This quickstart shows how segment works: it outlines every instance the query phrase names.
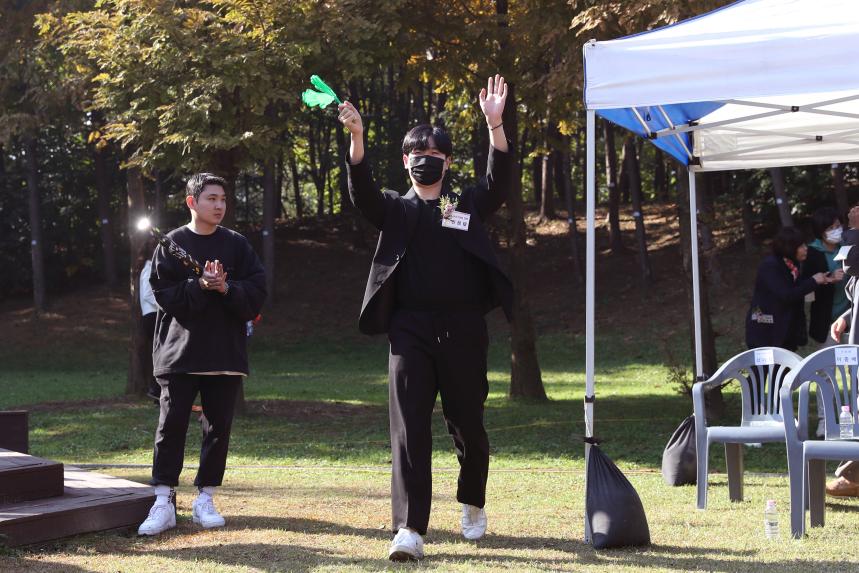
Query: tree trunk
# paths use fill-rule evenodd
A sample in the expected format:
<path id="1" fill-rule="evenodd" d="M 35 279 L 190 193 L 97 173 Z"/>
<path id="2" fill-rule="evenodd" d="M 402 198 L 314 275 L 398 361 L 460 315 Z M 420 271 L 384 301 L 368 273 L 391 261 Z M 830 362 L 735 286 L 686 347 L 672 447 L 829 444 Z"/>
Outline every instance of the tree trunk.
<path id="1" fill-rule="evenodd" d="M 513 168 L 513 186 L 507 203 L 510 219 L 508 230 L 511 276 L 514 287 L 513 318 L 511 325 L 511 375 L 510 398 L 532 398 L 546 400 L 547 398 L 543 385 L 536 350 L 536 333 L 527 295 L 527 279 L 529 275 L 527 266 L 526 243 L 526 231 L 523 212 L 521 177 L 521 163 L 517 162 Z M 515 95 L 515 85 L 511 82 L 508 86 L 508 96 L 503 119 L 507 135 L 514 150 L 518 148 L 518 130 L 517 103 Z M 510 55 L 507 49 L 507 0 L 496 0 L 496 12 L 500 16 L 499 23 L 505 34 L 500 43 L 500 69 L 510 69 Z"/>
<path id="2" fill-rule="evenodd" d="M 701 253 L 705 266 L 708 280 L 711 286 L 718 287 L 722 286 L 723 282 L 717 247 L 714 237 L 713 228 L 716 216 L 713 201 L 714 192 L 713 187 L 720 182 L 721 173 L 706 173 L 698 177 L 698 182 L 699 228 L 701 239 Z"/>
<path id="3" fill-rule="evenodd" d="M 845 187 L 844 176 L 844 168 L 842 164 L 832 164 L 831 169 L 831 173 L 833 181 L 833 190 L 838 211 L 841 218 L 846 221 L 849 208 L 848 199 Z"/>
<path id="4" fill-rule="evenodd" d="M 104 273 L 107 286 L 110 291 L 115 291 L 118 277 L 113 237 L 114 235 L 111 208 L 111 191 L 105 158 L 105 151 L 93 146 L 95 180 L 97 191 L 97 208 L 100 221 L 100 235 L 104 260 Z"/>
<path id="5" fill-rule="evenodd" d="M 604 131 L 606 166 L 606 182 L 609 193 L 609 218 L 610 246 L 613 254 L 619 254 L 624 251 L 619 220 L 619 204 L 620 200 L 618 184 L 618 175 L 617 154 L 615 146 L 613 128 L 610 122 L 603 120 Z"/>
<path id="6" fill-rule="evenodd" d="M 531 165 L 531 174 L 533 193 L 533 203 L 536 209 L 540 209 L 542 197 L 542 160 L 540 155 L 535 155 L 532 160 Z"/>
<path id="7" fill-rule="evenodd" d="M 543 147 L 545 152 L 541 158 L 541 196 L 539 217 L 540 221 L 545 221 L 556 217 L 554 202 L 554 166 L 552 148 L 555 128 L 547 112 L 547 118 L 546 125 L 543 136 Z"/>
<path id="8" fill-rule="evenodd" d="M 228 228 L 234 228 L 237 218 L 236 184 L 239 172 L 237 161 L 238 161 L 238 151 L 234 149 L 228 150 L 217 150 L 214 154 L 214 164 L 216 168 L 214 172 L 225 179 L 227 183 L 226 196 L 226 212 L 221 224 Z"/>
<path id="9" fill-rule="evenodd" d="M 677 170 L 678 187 L 677 192 L 677 202 L 680 227 L 680 241 L 682 260 L 682 267 L 684 278 L 683 283 L 686 294 L 690 331 L 690 342 L 693 361 L 695 355 L 694 316 L 691 247 L 691 229 L 689 217 L 689 196 L 688 173 L 684 166 Z M 715 334 L 713 330 L 710 310 L 708 282 L 702 268 L 699 257 L 700 294 L 701 312 L 702 353 L 703 375 L 705 379 L 715 372 L 718 365 L 715 344 Z M 708 411 L 713 411 L 717 418 L 725 412 L 725 406 L 720 386 L 706 393 L 706 398 L 708 405 Z"/>
<path id="10" fill-rule="evenodd" d="M 654 147 L 654 170 L 653 187 L 655 195 L 660 202 L 669 202 L 668 178 L 665 167 L 664 155 L 660 149 Z"/>
<path id="11" fill-rule="evenodd" d="M 296 218 L 300 220 L 303 215 L 303 203 L 301 193 L 301 185 L 299 172 L 295 155 L 292 151 L 288 151 L 288 159 L 293 187 L 296 210 Z"/>
<path id="12" fill-rule="evenodd" d="M 758 246 L 758 242 L 755 236 L 754 221 L 754 213 L 752 205 L 753 194 L 750 179 L 746 178 L 738 182 L 739 177 L 735 175 L 732 180 L 734 186 L 739 185 L 742 191 L 742 203 L 741 210 L 744 238 L 744 248 L 746 253 L 753 253 L 757 252 Z"/>
<path id="13" fill-rule="evenodd" d="M 165 175 L 163 170 L 156 169 L 154 175 L 154 183 L 155 193 L 153 213 L 156 219 L 160 225 L 163 225 L 163 221 L 166 211 L 166 195 L 164 187 L 164 183 Z"/>
<path id="14" fill-rule="evenodd" d="M 624 168 L 627 174 L 628 187 L 632 204 L 638 252 L 638 261 L 643 283 L 648 284 L 652 279 L 652 272 L 648 255 L 647 242 L 643 211 L 643 196 L 639 162 L 637 155 L 636 143 L 633 136 L 628 136 L 624 143 Z"/>
<path id="15" fill-rule="evenodd" d="M 31 254 L 34 312 L 37 317 L 46 310 L 46 284 L 44 262 L 44 252 L 41 222 L 41 204 L 38 183 L 38 174 L 37 145 L 35 136 L 29 136 L 25 139 L 26 165 L 26 177 L 29 201 L 29 220 L 31 235 Z"/>
<path id="16" fill-rule="evenodd" d="M 282 152 L 278 154 L 276 169 L 275 194 L 275 220 L 286 218 L 286 213 L 284 207 L 283 187 L 284 175 L 283 153 Z"/>
<path id="17" fill-rule="evenodd" d="M 574 201 L 574 193 L 572 184 L 570 142 L 570 136 L 564 136 L 563 141 L 563 150 L 561 154 L 561 161 L 559 167 L 561 173 L 563 185 L 564 195 L 566 205 L 573 271 L 575 282 L 580 285 L 584 283 L 584 275 L 579 253 Z"/>
<path id="18" fill-rule="evenodd" d="M 142 396 L 146 393 L 152 374 L 152 349 L 148 344 L 142 321 L 139 291 L 139 276 L 147 256 L 144 250 L 147 240 L 146 234 L 134 231 L 138 219 L 146 214 L 145 197 L 143 179 L 138 168 L 130 168 L 127 172 L 127 226 L 130 248 L 129 291 L 130 313 L 130 334 L 129 367 L 125 394 Z"/>
<path id="19" fill-rule="evenodd" d="M 265 268 L 267 296 L 266 303 L 268 307 L 276 302 L 275 259 L 275 214 L 279 200 L 276 188 L 276 177 L 275 173 L 276 163 L 274 159 L 267 159 L 263 166 L 263 215 L 262 238 L 263 263 Z"/>
<path id="20" fill-rule="evenodd" d="M 782 168 L 772 168 L 770 171 L 776 203 L 778 209 L 780 220 L 782 227 L 792 227 L 793 223 L 790 206 L 787 197 L 783 172 Z"/>

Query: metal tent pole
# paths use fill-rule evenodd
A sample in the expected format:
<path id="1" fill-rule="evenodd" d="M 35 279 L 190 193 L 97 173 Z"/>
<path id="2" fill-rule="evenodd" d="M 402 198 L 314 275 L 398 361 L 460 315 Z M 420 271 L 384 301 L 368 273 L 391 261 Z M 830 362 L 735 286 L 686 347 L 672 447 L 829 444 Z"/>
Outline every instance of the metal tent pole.
<path id="1" fill-rule="evenodd" d="M 700 284 L 698 238 L 697 202 L 696 183 L 696 174 L 690 168 L 688 172 L 689 180 L 690 229 L 692 265 L 693 291 L 694 330 L 695 342 L 695 353 L 696 379 L 700 380 L 703 374 L 701 316 Z"/>
<path id="2" fill-rule="evenodd" d="M 586 110 L 586 117 L 586 205 L 586 345 L 586 387 L 584 407 L 585 421 L 585 435 L 589 438 L 593 436 L 593 417 L 595 334 L 595 205 L 596 201 L 595 192 L 595 110 Z M 587 495 L 587 469 L 589 460 L 591 444 L 585 443 L 585 495 Z M 589 521 L 585 514 L 585 533 L 584 540 L 587 544 L 592 542 L 592 538 Z"/>

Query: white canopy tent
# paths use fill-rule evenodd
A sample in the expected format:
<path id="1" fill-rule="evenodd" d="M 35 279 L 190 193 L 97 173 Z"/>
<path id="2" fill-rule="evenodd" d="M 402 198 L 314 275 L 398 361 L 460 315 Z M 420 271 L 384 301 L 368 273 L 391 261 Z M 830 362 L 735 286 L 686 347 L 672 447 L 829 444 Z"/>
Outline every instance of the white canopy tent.
<path id="1" fill-rule="evenodd" d="M 617 40 L 586 43 L 584 50 L 587 128 L 586 369 L 585 421 L 587 437 L 593 436 L 594 361 L 595 341 L 595 118 L 597 114 L 640 135 L 688 166 L 692 243 L 696 374 L 702 376 L 697 219 L 695 172 L 859 161 L 859 0 L 742 0 L 710 13 L 671 26 Z M 586 519 L 585 541 L 592 541 Z M 586 463 L 591 450 L 586 444 Z"/>

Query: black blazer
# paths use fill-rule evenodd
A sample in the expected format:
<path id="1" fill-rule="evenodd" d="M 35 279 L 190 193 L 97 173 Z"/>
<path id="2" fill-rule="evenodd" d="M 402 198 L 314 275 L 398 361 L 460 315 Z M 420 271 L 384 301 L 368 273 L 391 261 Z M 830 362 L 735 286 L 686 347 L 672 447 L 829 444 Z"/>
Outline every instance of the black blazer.
<path id="1" fill-rule="evenodd" d="M 395 272 L 406 251 L 417 224 L 419 199 L 413 187 L 403 197 L 393 191 L 381 191 L 375 182 L 366 155 L 360 163 L 351 166 L 348 156 L 346 161 L 350 199 L 368 221 L 381 231 L 369 274 L 359 319 L 359 330 L 366 334 L 387 333 L 396 302 Z M 482 311 L 487 312 L 498 306 L 502 307 L 508 320 L 512 317 L 513 290 L 511 281 L 500 265 L 482 221 L 503 205 L 509 193 L 511 178 L 511 154 L 490 148 L 487 171 L 487 185 L 466 189 L 459 197 L 458 211 L 469 213 L 471 217 L 468 231 L 453 231 L 461 247 L 488 265 L 490 281 L 490 293 Z M 449 189 L 442 194 L 455 195 Z"/>
<path id="2" fill-rule="evenodd" d="M 749 348 L 772 346 L 794 350 L 807 342 L 805 327 L 804 300 L 805 295 L 815 290 L 816 284 L 813 278 L 800 278 L 794 281 L 790 271 L 781 258 L 771 255 L 763 260 L 758 268 L 751 305 L 746 317 L 746 343 Z M 756 313 L 763 315 L 764 319 L 752 320 Z"/>
<path id="3" fill-rule="evenodd" d="M 827 340 L 832 322 L 832 308 L 836 288 L 842 288 L 841 285 L 830 284 L 828 285 L 817 285 L 814 291 L 814 300 L 811 305 L 808 330 L 809 336 L 821 344 Z M 801 278 L 808 278 L 819 272 L 825 273 L 829 271 L 826 255 L 817 249 L 809 246 L 807 258 L 803 264 Z"/>

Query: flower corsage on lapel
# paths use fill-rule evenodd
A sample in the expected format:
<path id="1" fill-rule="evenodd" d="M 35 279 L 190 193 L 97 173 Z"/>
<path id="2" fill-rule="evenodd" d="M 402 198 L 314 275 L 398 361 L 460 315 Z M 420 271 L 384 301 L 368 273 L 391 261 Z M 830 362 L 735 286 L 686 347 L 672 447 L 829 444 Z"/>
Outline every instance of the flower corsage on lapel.
<path id="1" fill-rule="evenodd" d="M 438 207 L 441 212 L 443 220 L 444 219 L 450 220 L 459 203 L 459 198 L 455 195 L 441 195 Z"/>

